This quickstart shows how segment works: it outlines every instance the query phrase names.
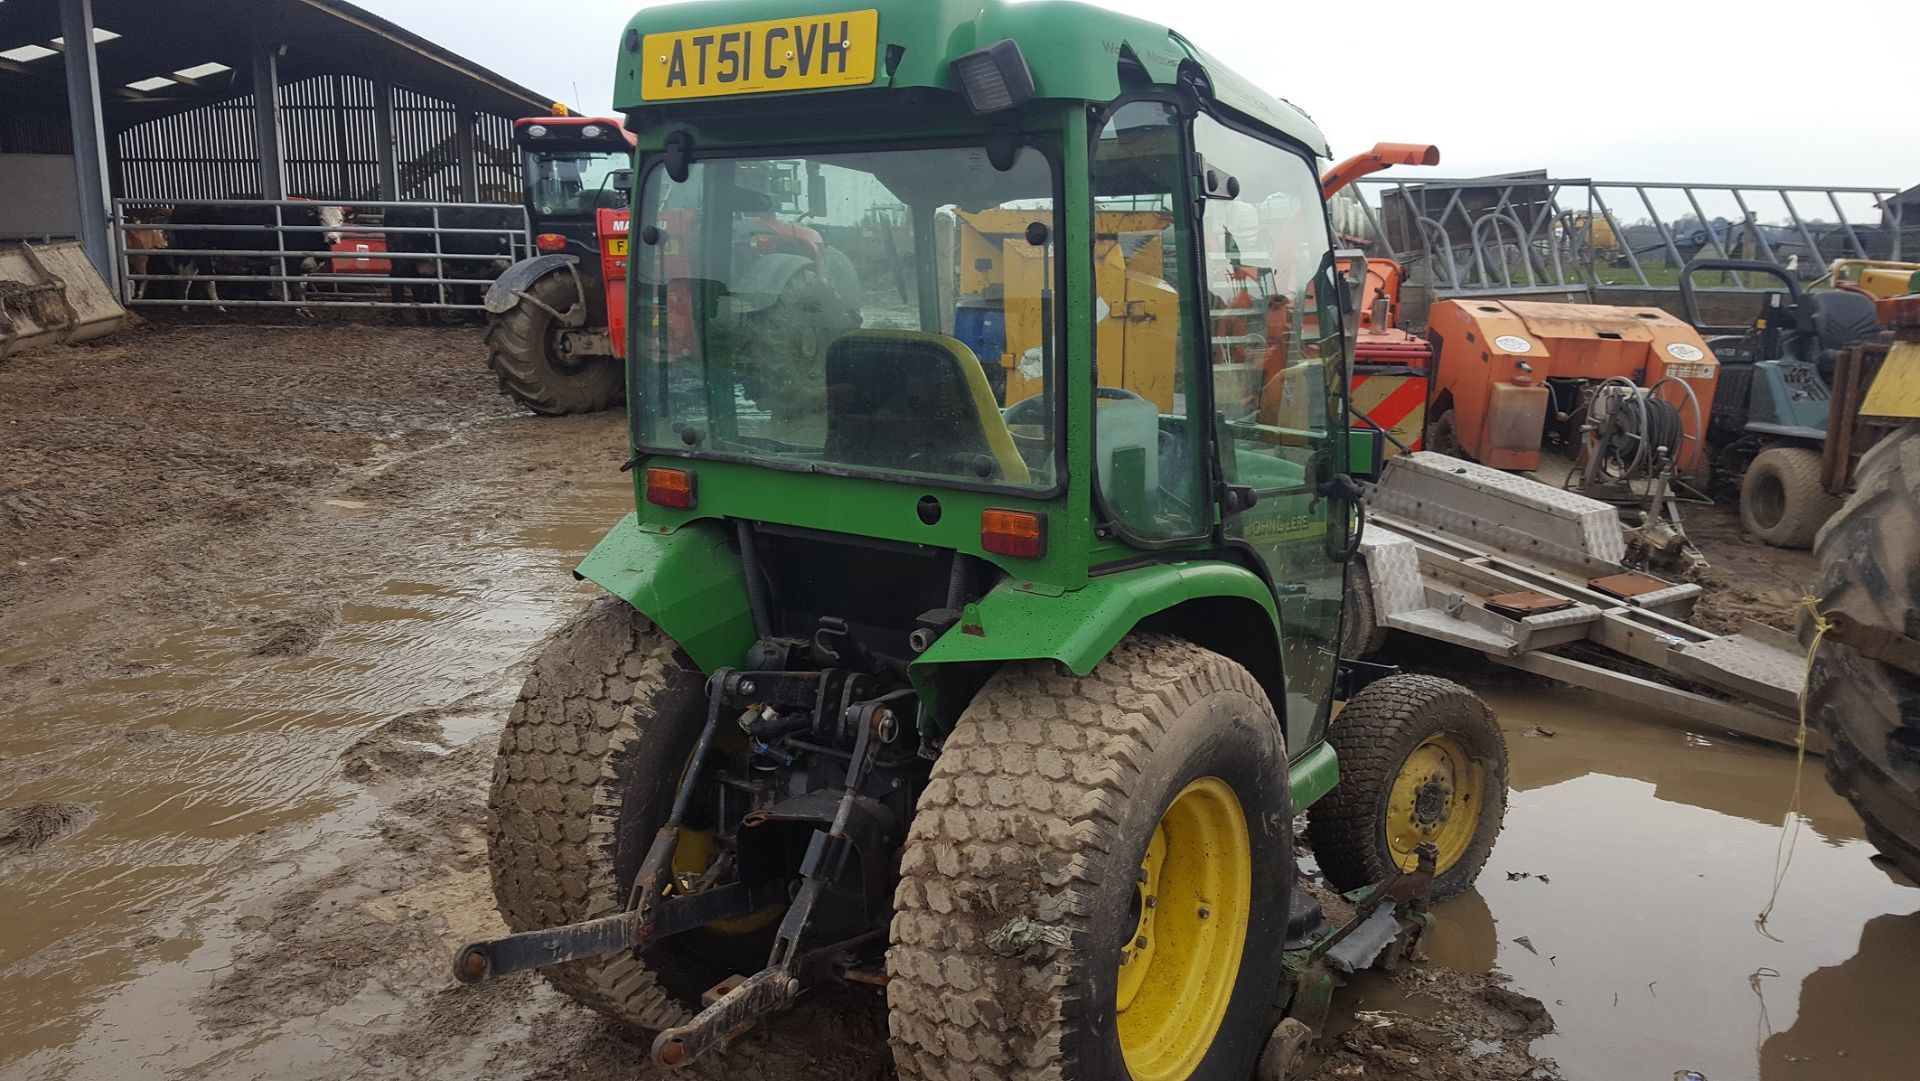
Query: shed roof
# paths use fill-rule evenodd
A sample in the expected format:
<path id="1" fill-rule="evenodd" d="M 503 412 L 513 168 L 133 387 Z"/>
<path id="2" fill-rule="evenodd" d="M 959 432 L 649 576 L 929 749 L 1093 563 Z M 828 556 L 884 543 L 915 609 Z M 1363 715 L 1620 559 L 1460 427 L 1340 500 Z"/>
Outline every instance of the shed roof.
<path id="1" fill-rule="evenodd" d="M 287 46 L 278 63 L 283 84 L 318 74 L 351 74 L 382 78 L 466 107 L 511 116 L 548 112 L 553 100 L 344 0 L 136 0 L 93 0 L 103 105 L 110 128 L 117 129 L 245 92 L 251 81 L 250 50 L 255 40 Z M 0 3 L 0 100 L 56 99 L 65 95 L 58 4 L 43 1 Z"/>

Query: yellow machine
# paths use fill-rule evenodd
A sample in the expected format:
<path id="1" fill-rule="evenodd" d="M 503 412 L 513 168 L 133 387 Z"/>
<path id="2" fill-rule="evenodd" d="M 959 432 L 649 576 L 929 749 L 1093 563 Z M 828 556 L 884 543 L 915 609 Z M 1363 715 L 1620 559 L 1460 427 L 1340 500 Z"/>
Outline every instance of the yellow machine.
<path id="1" fill-rule="evenodd" d="M 1108 310 L 1097 326 L 1100 386 L 1123 388 L 1151 402 L 1163 413 L 1174 413 L 1174 377 L 1178 359 L 1179 294 L 1164 278 L 1164 234 L 1172 222 L 1165 211 L 1105 211 L 1097 215 L 1099 240 L 1095 249 L 1096 291 Z M 959 214 L 958 290 L 963 310 L 974 299 L 1005 300 L 1004 345 L 997 356 L 981 356 L 982 363 L 1005 370 L 1004 405 L 1011 406 L 1040 392 L 1043 369 L 1038 351 L 1047 331 L 1046 305 L 1054 293 L 1049 279 L 1057 270 L 1025 236 L 1033 215 L 1019 210 L 998 209 Z M 978 349 L 983 337 L 960 334 Z"/>
<path id="2" fill-rule="evenodd" d="M 1829 276 L 1836 287 L 1853 287 L 1880 300 L 1884 300 L 1920 292 L 1920 263 L 1857 259 L 1841 259 L 1834 262 L 1829 269 Z"/>

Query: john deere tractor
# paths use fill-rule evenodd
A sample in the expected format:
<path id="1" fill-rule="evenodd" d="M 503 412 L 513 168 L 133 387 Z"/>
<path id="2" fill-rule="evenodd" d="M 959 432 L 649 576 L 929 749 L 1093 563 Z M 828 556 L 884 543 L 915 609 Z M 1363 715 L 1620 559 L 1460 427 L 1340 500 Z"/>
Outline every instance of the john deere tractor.
<path id="1" fill-rule="evenodd" d="M 1324 1012 L 1338 972 L 1406 957 L 1433 901 L 1469 888 L 1495 840 L 1505 809 L 1506 745 L 1486 706 L 1455 684 L 1341 660 L 1343 578 L 1363 527 L 1349 444 L 1378 449 L 1345 428 L 1351 306 L 1316 173 L 1326 141 L 1301 111 L 1258 92 L 1168 29 L 1074 3 L 884 0 L 845 14 L 784 0 L 718 0 L 642 11 L 620 42 L 617 98 L 638 141 L 626 365 L 636 506 L 576 571 L 607 591 L 544 646 L 507 721 L 490 794 L 492 883 L 512 935 L 463 948 L 455 972 L 470 983 L 538 967 L 567 995 L 653 1035 L 654 1061 L 679 1068 L 828 982 L 884 989 L 895 1067 L 906 1078 L 1278 1079 Z M 1331 928 L 1295 866 L 1295 818 L 1303 812 L 1321 876 L 1359 907 L 1354 920 Z"/>

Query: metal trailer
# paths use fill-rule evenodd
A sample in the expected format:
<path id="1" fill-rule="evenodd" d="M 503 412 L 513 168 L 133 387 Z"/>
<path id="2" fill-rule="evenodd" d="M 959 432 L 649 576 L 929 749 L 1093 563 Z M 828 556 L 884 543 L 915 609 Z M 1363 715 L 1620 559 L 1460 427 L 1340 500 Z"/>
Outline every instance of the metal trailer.
<path id="1" fill-rule="evenodd" d="M 1614 506 L 1536 481 L 1430 451 L 1392 458 L 1366 497 L 1368 523 L 1361 544 L 1373 626 L 1361 628 L 1360 641 L 1376 630 L 1398 630 L 1477 651 L 1498 663 L 1624 699 L 1650 711 L 1646 718 L 1705 727 L 1793 748 L 1799 736 L 1798 702 L 1807 671 L 1804 652 L 1792 635 L 1751 621 L 1737 634 L 1715 635 L 1686 621 L 1703 590 L 1698 584 L 1668 582 L 1625 565 L 1626 547 Z M 1809 733 L 1808 750 L 1823 753 L 1824 739 Z M 1351 608 L 1364 621 L 1369 605 Z"/>

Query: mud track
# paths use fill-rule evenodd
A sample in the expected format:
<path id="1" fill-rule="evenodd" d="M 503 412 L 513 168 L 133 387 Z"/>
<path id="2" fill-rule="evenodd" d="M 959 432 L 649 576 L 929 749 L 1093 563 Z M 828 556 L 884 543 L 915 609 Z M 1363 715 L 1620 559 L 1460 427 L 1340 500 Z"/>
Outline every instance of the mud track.
<path id="1" fill-rule="evenodd" d="M 11 925 L 0 941 L 0 1076 L 19 1078 L 645 1077 L 644 1047 L 529 977 L 457 989 L 447 969 L 456 944 L 502 931 L 486 882 L 483 804 L 494 739 L 528 651 L 592 591 L 567 573 L 580 554 L 630 505 L 620 416 L 541 420 L 514 410 L 483 370 L 475 329 L 150 326 L 94 348 L 39 351 L 0 365 L 0 735 L 0 905 Z M 1497 1065 L 1465 1051 L 1471 1039 L 1532 1036 L 1549 1023 L 1486 980 L 1425 968 L 1408 977 L 1448 1007 L 1419 1023 L 1331 1043 L 1319 1077 L 1377 1076 L 1421 1055 L 1420 1078 L 1527 1077 L 1538 1065 L 1513 1043 Z M 773 1022 L 690 1076 L 876 1081 L 892 1076 L 876 995 L 832 991 Z"/>

